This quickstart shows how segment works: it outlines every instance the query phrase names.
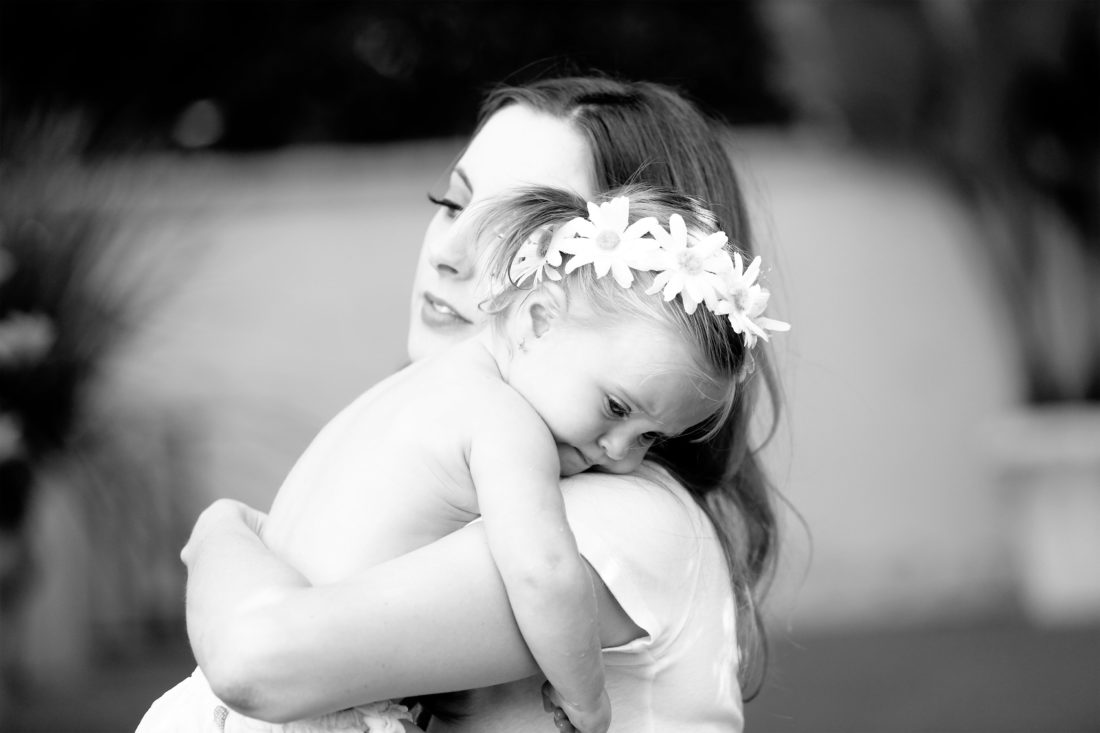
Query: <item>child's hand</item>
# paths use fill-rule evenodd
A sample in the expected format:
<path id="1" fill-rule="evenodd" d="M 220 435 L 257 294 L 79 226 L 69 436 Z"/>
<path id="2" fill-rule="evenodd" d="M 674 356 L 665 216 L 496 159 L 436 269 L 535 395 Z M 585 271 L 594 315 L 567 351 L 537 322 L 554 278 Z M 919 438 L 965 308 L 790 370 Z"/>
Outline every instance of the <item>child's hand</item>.
<path id="1" fill-rule="evenodd" d="M 583 710 L 562 700 L 557 690 L 547 681 L 541 688 L 544 711 L 552 713 L 556 727 L 563 733 L 605 733 L 608 729 L 611 717 L 610 701 L 606 690 L 602 690 L 595 707 Z"/>

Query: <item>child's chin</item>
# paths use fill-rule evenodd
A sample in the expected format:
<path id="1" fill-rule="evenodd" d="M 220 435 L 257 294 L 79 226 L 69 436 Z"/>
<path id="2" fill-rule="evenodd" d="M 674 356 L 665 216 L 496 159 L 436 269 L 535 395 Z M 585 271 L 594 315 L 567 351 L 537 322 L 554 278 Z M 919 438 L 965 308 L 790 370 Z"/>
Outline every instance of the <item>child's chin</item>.
<path id="1" fill-rule="evenodd" d="M 559 474 L 563 478 L 579 474 L 590 468 L 589 464 L 580 457 L 577 450 L 571 447 L 559 445 L 558 451 L 559 461 Z"/>
<path id="2" fill-rule="evenodd" d="M 560 477 L 565 478 L 573 476 L 581 473 L 589 469 L 578 467 L 568 467 L 563 464 L 560 470 Z"/>

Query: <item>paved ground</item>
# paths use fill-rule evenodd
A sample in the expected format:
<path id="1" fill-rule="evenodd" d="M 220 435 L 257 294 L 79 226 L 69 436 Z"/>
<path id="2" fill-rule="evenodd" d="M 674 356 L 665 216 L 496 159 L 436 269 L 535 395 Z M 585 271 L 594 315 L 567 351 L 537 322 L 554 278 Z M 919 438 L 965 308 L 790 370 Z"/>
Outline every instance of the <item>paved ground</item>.
<path id="1" fill-rule="evenodd" d="M 1086 733 L 1100 730 L 1100 627 L 1041 632 L 1018 621 L 978 625 L 822 635 L 776 641 L 769 683 L 759 698 L 747 706 L 748 733 L 842 732 L 847 733 Z M 132 731 L 149 702 L 192 669 L 191 656 L 183 644 L 170 644 L 142 658 L 104 666 L 88 684 L 22 703 L 2 727 L 10 733 L 60 733 Z"/>

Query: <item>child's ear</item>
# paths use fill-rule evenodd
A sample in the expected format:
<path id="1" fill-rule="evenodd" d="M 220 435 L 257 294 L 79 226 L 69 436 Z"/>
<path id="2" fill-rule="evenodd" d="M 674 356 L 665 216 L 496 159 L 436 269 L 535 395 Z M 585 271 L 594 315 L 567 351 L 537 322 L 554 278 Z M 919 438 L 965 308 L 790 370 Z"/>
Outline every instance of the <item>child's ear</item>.
<path id="1" fill-rule="evenodd" d="M 534 338 L 540 338 L 548 332 L 556 320 L 565 313 L 566 300 L 564 290 L 554 282 L 543 282 L 538 291 L 531 294 L 524 305 L 525 327 Z"/>

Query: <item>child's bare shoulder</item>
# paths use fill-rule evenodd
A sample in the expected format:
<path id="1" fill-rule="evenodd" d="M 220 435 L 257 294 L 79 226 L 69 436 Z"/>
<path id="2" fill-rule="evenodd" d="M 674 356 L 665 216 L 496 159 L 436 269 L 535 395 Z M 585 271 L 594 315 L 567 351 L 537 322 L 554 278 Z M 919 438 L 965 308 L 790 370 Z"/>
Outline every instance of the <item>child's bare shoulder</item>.
<path id="1" fill-rule="evenodd" d="M 486 386 L 483 405 L 483 409 L 478 410 L 471 423 L 472 437 L 501 441 L 506 444 L 522 444 L 529 445 L 536 441 L 552 446 L 553 440 L 550 431 L 541 417 L 523 396 L 503 381 L 499 381 L 495 384 Z"/>

